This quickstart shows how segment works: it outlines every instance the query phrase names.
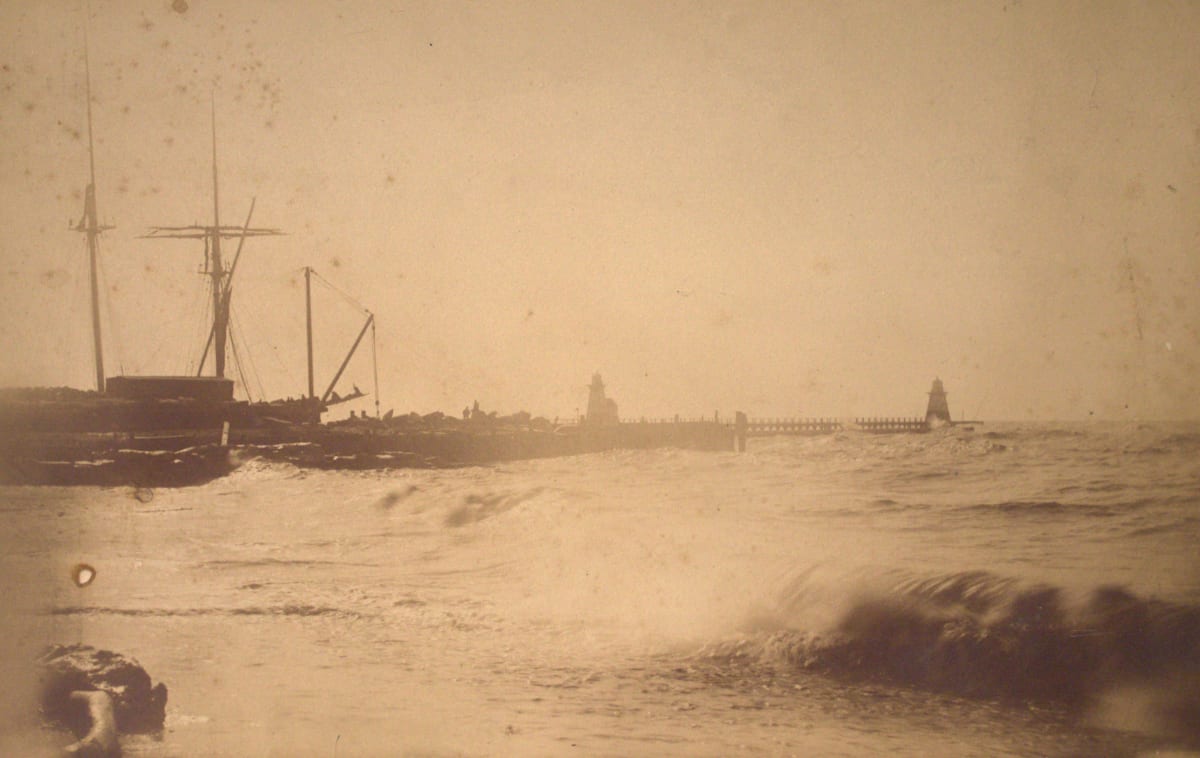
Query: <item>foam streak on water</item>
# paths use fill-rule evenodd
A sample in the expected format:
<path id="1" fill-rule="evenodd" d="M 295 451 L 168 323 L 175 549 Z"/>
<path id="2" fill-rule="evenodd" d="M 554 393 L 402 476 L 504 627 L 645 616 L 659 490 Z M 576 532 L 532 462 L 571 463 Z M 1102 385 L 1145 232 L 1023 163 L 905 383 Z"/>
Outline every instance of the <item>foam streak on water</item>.
<path id="1" fill-rule="evenodd" d="M 517 754 L 1106 755 L 1196 747 L 1200 702 L 1200 432 L 1195 425 L 994 425 L 915 435 L 760 439 L 744 454 L 663 450 L 628 452 L 444 471 L 312 472 L 255 463 L 204 487 L 160 491 L 147 503 L 120 489 L 5 489 L 0 510 L 10 640 L 84 642 L 130 654 L 171 689 L 164 737 L 131 739 L 125 750 L 133 755 L 337 755 Z M 71 582 L 70 566 L 94 566 L 96 579 L 84 589 Z"/>

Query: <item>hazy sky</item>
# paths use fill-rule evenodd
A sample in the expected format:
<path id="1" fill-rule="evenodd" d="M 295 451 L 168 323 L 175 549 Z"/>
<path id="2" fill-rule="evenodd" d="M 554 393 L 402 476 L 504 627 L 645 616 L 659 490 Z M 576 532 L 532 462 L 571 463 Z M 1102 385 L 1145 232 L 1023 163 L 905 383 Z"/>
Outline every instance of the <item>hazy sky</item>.
<path id="1" fill-rule="evenodd" d="M 234 316 L 267 395 L 299 395 L 305 388 L 302 266 L 311 266 L 376 312 L 383 409 L 457 412 L 476 399 L 486 409 L 566 416 L 585 406 L 587 380 L 600 370 L 624 416 L 748 412 L 752 415 L 919 415 L 932 377 L 946 381 L 953 413 L 994 419 L 1199 416 L 1200 400 L 1200 4 L 1193 2 L 482 3 L 258 2 L 91 0 L 89 27 L 99 207 L 102 221 L 117 226 L 103 237 L 107 373 L 176 373 L 195 363 L 204 341 L 202 248 L 197 242 L 138 240 L 148 226 L 211 222 L 210 96 L 217 111 L 222 222 L 238 224 L 256 196 L 255 224 L 285 229 L 289 236 L 248 242 L 235 285 Z M 83 3 L 8 1 L 0 6 L 0 355 L 0 385 L 91 385 L 85 239 L 67 227 L 80 216 L 87 177 Z M 362 321 L 342 298 L 317 290 L 318 385 L 327 382 Z M 361 353 L 346 378 L 369 390 L 370 353 Z"/>

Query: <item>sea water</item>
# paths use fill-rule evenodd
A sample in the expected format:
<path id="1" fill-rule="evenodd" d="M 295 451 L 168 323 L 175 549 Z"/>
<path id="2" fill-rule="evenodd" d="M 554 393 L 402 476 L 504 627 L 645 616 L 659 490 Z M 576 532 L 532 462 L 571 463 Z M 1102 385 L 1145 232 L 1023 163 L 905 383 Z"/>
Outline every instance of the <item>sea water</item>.
<path id="1" fill-rule="evenodd" d="M 630 451 L 455 469 L 372 472 L 312 471 L 248 461 L 232 475 L 200 487 L 148 491 L 125 488 L 5 488 L 0 493 L 7 686 L 6 752 L 48 750 L 63 736 L 35 728 L 24 658 L 45 642 L 83 643 L 133 656 L 170 691 L 163 734 L 125 738 L 125 754 L 153 756 L 566 755 L 1126 755 L 1195 749 L 1200 712 L 1200 424 L 997 424 L 915 434 L 753 438 L 746 452 Z M 95 581 L 80 589 L 69 573 L 78 562 L 95 567 Z"/>

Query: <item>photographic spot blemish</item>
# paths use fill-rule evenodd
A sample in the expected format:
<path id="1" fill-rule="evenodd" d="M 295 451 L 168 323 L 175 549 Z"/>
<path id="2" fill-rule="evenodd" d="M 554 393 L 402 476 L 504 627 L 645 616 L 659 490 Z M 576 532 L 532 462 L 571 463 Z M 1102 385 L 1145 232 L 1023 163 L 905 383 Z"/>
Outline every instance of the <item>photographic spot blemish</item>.
<path id="1" fill-rule="evenodd" d="M 81 563 L 76 565 L 72 568 L 71 574 L 73 582 L 80 588 L 89 586 L 94 580 L 97 574 L 96 570 L 88 564 Z"/>
<path id="2" fill-rule="evenodd" d="M 41 280 L 43 285 L 52 288 L 57 288 L 62 286 L 68 282 L 70 278 L 65 269 L 51 269 L 42 273 Z"/>
<path id="3" fill-rule="evenodd" d="M 172 10 L 181 14 L 185 14 L 189 8 L 188 3 L 184 0 L 174 0 L 171 6 Z"/>

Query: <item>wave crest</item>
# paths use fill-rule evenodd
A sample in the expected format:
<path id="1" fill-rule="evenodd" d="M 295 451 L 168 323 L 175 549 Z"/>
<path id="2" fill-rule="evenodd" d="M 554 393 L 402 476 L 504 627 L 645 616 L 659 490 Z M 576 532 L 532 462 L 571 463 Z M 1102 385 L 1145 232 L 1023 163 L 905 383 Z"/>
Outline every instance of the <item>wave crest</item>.
<path id="1" fill-rule="evenodd" d="M 806 624 L 813 595 L 808 573 L 785 592 L 775 623 L 760 623 L 747 636 L 710 645 L 700 653 L 705 658 L 790 666 L 844 678 L 879 681 L 969 697 L 1060 703 L 1073 708 L 1095 707 L 1107 693 L 1132 687 L 1159 691 L 1163 717 L 1177 731 L 1200 737 L 1200 701 L 1200 607 L 1142 598 L 1118 586 L 1098 586 L 1079 599 L 1058 586 L 1028 584 L 982 571 L 902 579 L 883 591 L 866 591 L 846 601 L 829 624 Z"/>

